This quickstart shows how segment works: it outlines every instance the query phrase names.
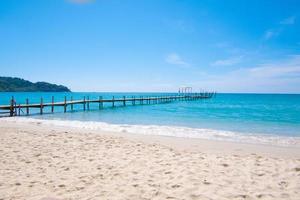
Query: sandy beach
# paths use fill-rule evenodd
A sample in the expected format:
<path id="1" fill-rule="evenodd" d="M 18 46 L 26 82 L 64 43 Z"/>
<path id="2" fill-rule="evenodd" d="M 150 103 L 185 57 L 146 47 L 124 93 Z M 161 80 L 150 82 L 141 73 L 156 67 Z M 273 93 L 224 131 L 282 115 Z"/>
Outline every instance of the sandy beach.
<path id="1" fill-rule="evenodd" d="M 178 138 L 102 132 L 95 130 L 78 129 L 66 127 L 51 126 L 41 123 L 11 122 L 0 119 L 0 156 L 1 160 L 0 169 L 0 200 L 25 200 L 106 199 L 221 199 L 300 199 L 300 147 L 282 147 L 255 145 L 193 139 L 186 139 Z"/>

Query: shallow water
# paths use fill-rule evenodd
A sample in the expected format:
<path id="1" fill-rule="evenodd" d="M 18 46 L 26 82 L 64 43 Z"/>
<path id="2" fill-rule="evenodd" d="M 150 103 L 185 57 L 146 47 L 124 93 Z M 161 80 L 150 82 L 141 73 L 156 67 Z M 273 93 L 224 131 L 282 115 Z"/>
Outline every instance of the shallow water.
<path id="1" fill-rule="evenodd" d="M 170 132 L 176 132 L 176 136 L 185 137 L 188 133 L 179 133 L 180 128 L 188 128 L 184 130 L 194 131 L 193 135 L 198 134 L 196 130 L 210 130 L 214 133 L 234 137 L 238 137 L 235 135 L 254 137 L 266 137 L 273 138 L 279 136 L 281 140 L 285 137 L 300 137 L 300 95 L 284 94 L 217 94 L 216 98 L 191 101 L 178 101 L 170 103 L 136 106 L 129 106 L 123 107 L 121 102 L 113 109 L 110 104 L 104 104 L 105 109 L 99 110 L 97 103 L 90 105 L 91 111 L 83 111 L 82 105 L 73 106 L 76 112 L 71 112 L 63 113 L 62 108 L 56 109 L 56 114 L 34 115 L 29 117 L 41 119 L 56 119 L 97 122 L 103 122 L 107 124 L 113 124 L 121 126 L 139 125 L 140 129 L 145 126 L 145 131 L 150 133 L 150 125 L 154 125 L 157 133 L 159 127 L 168 127 Z M 161 93 L 0 93 L 0 104 L 7 104 L 12 95 L 18 103 L 24 103 L 26 98 L 29 98 L 31 103 L 36 103 L 40 101 L 40 97 L 43 97 L 44 102 L 51 102 L 51 96 L 55 96 L 55 101 L 63 101 L 65 95 L 69 100 L 72 95 L 74 99 L 83 99 L 83 96 L 89 96 L 90 99 L 97 99 L 101 96 L 105 98 L 128 96 L 141 96 L 170 95 L 170 93 L 163 94 Z M 38 113 L 38 109 L 30 111 Z M 48 107 L 45 112 L 51 112 Z"/>

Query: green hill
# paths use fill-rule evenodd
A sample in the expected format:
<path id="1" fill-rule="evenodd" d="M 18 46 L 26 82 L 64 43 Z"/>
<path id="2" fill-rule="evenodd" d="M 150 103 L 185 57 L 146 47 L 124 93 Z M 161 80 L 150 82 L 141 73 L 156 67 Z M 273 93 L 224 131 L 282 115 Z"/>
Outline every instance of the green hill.
<path id="1" fill-rule="evenodd" d="M 20 78 L 6 77 L 0 77 L 0 92 L 70 92 L 70 89 L 65 86 L 61 85 L 52 84 L 45 82 L 39 82 L 33 83 L 29 81 Z"/>

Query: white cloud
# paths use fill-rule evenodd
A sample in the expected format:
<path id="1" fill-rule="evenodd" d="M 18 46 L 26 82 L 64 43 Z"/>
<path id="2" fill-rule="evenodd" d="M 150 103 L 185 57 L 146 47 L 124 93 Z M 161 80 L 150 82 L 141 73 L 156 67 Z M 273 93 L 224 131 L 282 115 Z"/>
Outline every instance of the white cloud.
<path id="1" fill-rule="evenodd" d="M 242 57 L 244 56 L 240 56 L 236 57 L 232 57 L 227 59 L 220 60 L 217 60 L 210 64 L 213 66 L 229 66 L 237 64 L 241 62 L 242 61 Z"/>
<path id="2" fill-rule="evenodd" d="M 273 66 L 267 67 L 258 67 L 250 69 L 251 76 L 252 75 L 259 77 L 278 77 L 289 76 L 300 75 L 300 66 L 289 66 L 285 67 L 279 66 Z"/>
<path id="3" fill-rule="evenodd" d="M 285 29 L 284 26 L 285 25 L 293 25 L 295 23 L 296 17 L 294 16 L 290 16 L 292 17 L 289 17 L 280 21 L 281 26 L 279 28 L 275 29 L 269 29 L 265 31 L 264 36 L 263 36 L 265 40 L 268 40 L 277 36 Z"/>
<path id="4" fill-rule="evenodd" d="M 280 23 L 280 24 L 287 25 L 293 25 L 295 23 L 296 17 L 295 16 L 291 16 L 287 18 L 282 20 Z"/>
<path id="5" fill-rule="evenodd" d="M 282 77 L 299 76 L 300 79 L 300 55 L 294 55 L 289 57 L 289 59 L 277 62 L 271 63 L 262 64 L 262 65 L 249 69 L 249 71 L 250 75 L 258 77 L 270 77 L 275 78 Z"/>
<path id="6" fill-rule="evenodd" d="M 188 66 L 189 64 L 181 58 L 178 54 L 174 53 L 171 53 L 166 56 L 165 60 L 167 63 L 177 65 Z"/>
<path id="7" fill-rule="evenodd" d="M 244 92 L 257 93 L 255 92 L 264 93 L 300 93 L 300 54 L 298 55 L 289 56 L 285 59 L 277 61 L 272 61 L 268 62 L 255 66 L 251 68 L 241 68 L 217 75 L 213 74 L 208 74 L 200 79 L 200 80 L 190 84 L 190 85 L 195 86 L 199 86 L 207 88 L 221 92 Z"/>
<path id="8" fill-rule="evenodd" d="M 266 31 L 264 35 L 264 39 L 267 40 L 268 40 L 279 35 L 279 31 L 277 30 L 272 30 L 270 29 Z"/>
<path id="9" fill-rule="evenodd" d="M 239 47 L 237 47 L 233 45 L 229 42 L 223 41 L 224 42 L 219 42 L 215 44 L 214 43 L 214 47 L 216 47 L 222 50 L 230 55 L 235 56 L 247 54 L 250 51 L 246 51 L 246 50 Z"/>
<path id="10" fill-rule="evenodd" d="M 68 2 L 78 4 L 85 4 L 93 2 L 95 0 L 67 0 Z"/>
<path id="11" fill-rule="evenodd" d="M 264 38 L 268 40 L 269 39 L 274 35 L 273 31 L 269 30 L 265 32 Z"/>

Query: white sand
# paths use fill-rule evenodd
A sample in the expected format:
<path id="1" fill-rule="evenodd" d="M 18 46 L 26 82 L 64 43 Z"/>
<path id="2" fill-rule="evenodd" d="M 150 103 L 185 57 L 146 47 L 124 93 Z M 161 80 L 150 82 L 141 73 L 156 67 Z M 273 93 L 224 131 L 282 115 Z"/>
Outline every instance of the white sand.
<path id="1" fill-rule="evenodd" d="M 208 141 L 202 140 L 173 138 L 152 136 L 124 135 L 79 129 L 49 126 L 41 124 L 20 122 L 16 123 L 0 121 L 0 199 L 38 199 L 75 199 L 197 199 L 300 199 L 300 147 L 290 148 Z"/>

